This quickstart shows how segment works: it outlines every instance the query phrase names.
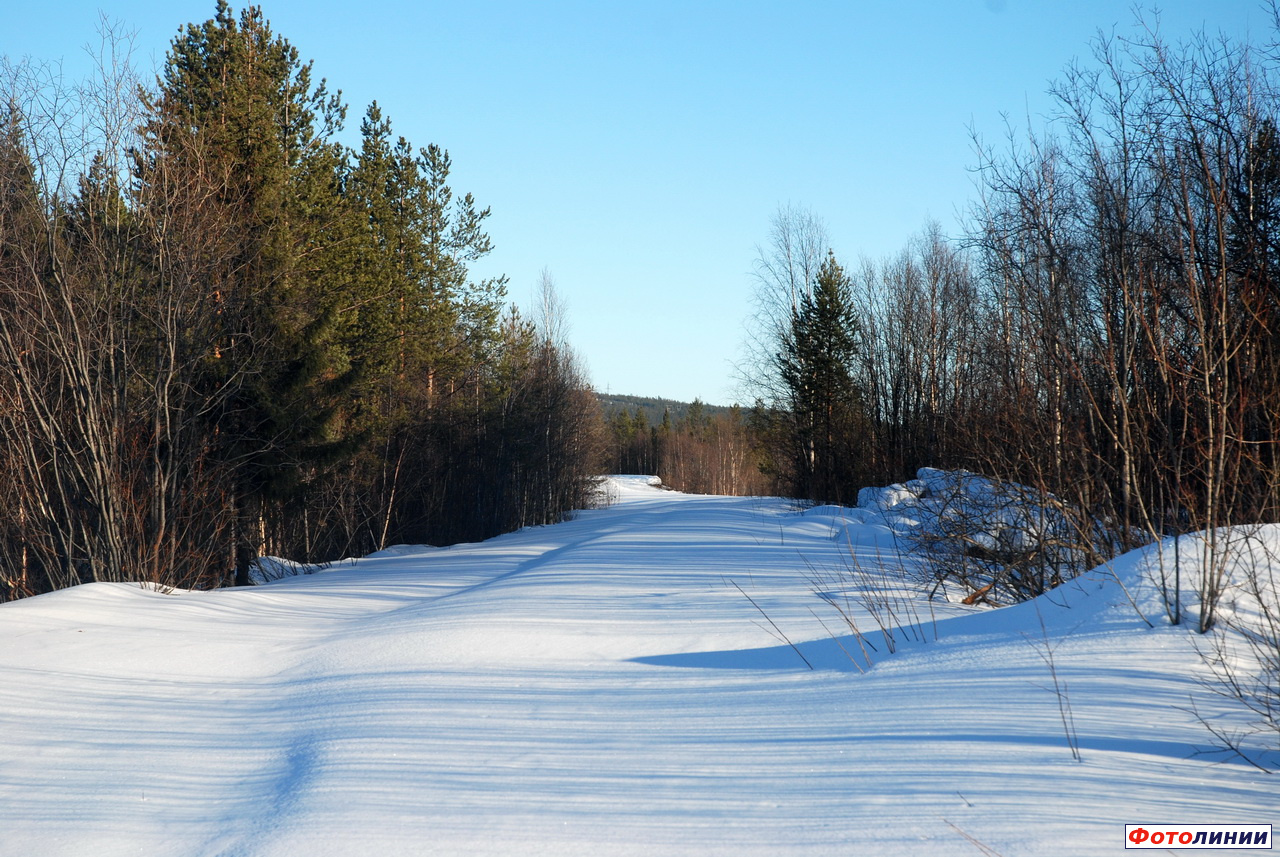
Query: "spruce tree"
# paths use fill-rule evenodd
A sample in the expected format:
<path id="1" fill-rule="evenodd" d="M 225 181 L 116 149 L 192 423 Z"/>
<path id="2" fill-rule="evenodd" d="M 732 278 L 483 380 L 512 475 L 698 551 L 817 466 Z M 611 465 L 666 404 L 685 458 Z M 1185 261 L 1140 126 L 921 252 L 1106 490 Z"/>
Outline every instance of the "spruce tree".
<path id="1" fill-rule="evenodd" d="M 796 493 L 815 501 L 843 502 L 856 496 L 857 462 L 856 443 L 863 426 L 862 401 L 852 375 L 852 365 L 858 349 L 859 325 L 851 293 L 851 281 L 830 251 L 817 273 L 812 289 L 804 294 L 792 314 L 790 334 L 777 359 L 780 376 L 788 392 L 791 423 L 791 441 Z"/>

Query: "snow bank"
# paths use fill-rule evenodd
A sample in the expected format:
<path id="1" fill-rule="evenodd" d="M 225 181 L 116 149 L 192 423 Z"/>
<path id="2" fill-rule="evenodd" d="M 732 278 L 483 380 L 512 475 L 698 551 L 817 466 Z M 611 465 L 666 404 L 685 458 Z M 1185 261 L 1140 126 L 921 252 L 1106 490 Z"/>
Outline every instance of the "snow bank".
<path id="1" fill-rule="evenodd" d="M 945 534 L 953 523 L 965 522 L 963 533 L 977 544 L 990 549 L 1024 549 L 1049 537 L 1067 535 L 1069 525 L 1061 511 L 1063 504 L 1054 497 L 1014 483 L 1001 482 L 966 471 L 948 471 L 922 467 L 914 480 L 885 487 L 860 489 L 858 507 L 878 511 L 901 532 L 910 535 L 922 532 Z"/>
<path id="2" fill-rule="evenodd" d="M 263 556 L 255 560 L 251 566 L 249 576 L 251 582 L 256 585 L 260 585 L 284 578 L 304 574 L 310 574 L 324 567 L 323 565 L 312 565 L 298 562 L 284 558 L 271 556 Z"/>
<path id="3" fill-rule="evenodd" d="M 1115 581 L 1144 579 L 1137 554 L 1013 609 L 984 610 L 924 601 L 921 589 L 886 571 L 900 561 L 879 508 L 796 510 L 780 499 L 693 496 L 662 490 L 649 476 L 609 480 L 617 503 L 564 522 L 444 550 L 404 548 L 258 587 L 166 594 L 121 584 L 85 586 L 0 607 L 0 857 L 146 854 L 349 857 L 353 855 L 770 855 L 951 855 L 976 850 L 1036 857 L 1117 854 L 1127 823 L 1258 823 L 1275 816 L 1275 779 L 1229 757 L 1201 754 L 1213 742 L 1190 709 L 1231 725 L 1232 706 L 1202 686 L 1203 665 L 1186 629 L 1142 622 Z M 875 666 L 860 674 L 850 663 L 857 641 L 841 633 L 808 580 L 814 568 L 839 569 L 858 550 L 866 586 L 916 599 L 928 641 L 873 653 Z M 1051 649 L 1057 676 L 1067 687 L 1082 764 L 1072 759 L 1044 653 Z M 914 485 L 890 505 L 917 518 L 930 498 Z M 854 597 L 853 620 L 870 631 L 875 623 Z"/>
<path id="4" fill-rule="evenodd" d="M 1104 527 L 1054 496 L 1019 484 L 995 480 L 969 472 L 921 468 L 914 480 L 885 487 L 864 488 L 859 492 L 858 507 L 876 515 L 893 531 L 901 547 L 928 559 L 933 580 L 960 586 L 944 586 L 942 591 L 955 598 L 980 598 L 996 604 L 1023 600 L 1086 571 L 1091 557 L 1113 553 L 1116 540 Z"/>

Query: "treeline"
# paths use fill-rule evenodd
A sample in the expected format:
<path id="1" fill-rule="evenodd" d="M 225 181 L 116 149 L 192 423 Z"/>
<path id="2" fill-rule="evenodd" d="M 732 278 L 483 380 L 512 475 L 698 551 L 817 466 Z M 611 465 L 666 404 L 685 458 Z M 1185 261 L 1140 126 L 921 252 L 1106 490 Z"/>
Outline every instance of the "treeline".
<path id="1" fill-rule="evenodd" d="M 738 406 L 710 409 L 698 400 L 685 407 L 683 416 L 673 418 L 670 409 L 665 409 L 660 422 L 652 425 L 645 410 L 639 407 L 617 409 L 607 420 L 608 451 L 607 468 L 611 473 L 634 473 L 660 476 L 665 485 L 682 492 L 733 495 L 762 495 L 770 492 L 774 484 L 761 469 L 760 443 L 750 415 Z"/>
<path id="2" fill-rule="evenodd" d="M 588 502 L 599 446 L 597 405 L 551 317 L 526 318 L 505 306 L 505 280 L 475 280 L 468 267 L 490 251 L 486 208 L 450 187 L 450 156 L 435 144 L 420 149 L 397 135 L 375 102 L 364 115 L 356 151 L 337 143 L 347 108 L 254 7 L 237 14 L 221 0 L 212 19 L 179 31 L 154 86 L 138 81 L 126 58 L 127 41 L 107 31 L 96 79 L 71 87 L 39 64 L 4 62 L 0 114 L 0 601 L 90 581 L 146 581 L 162 586 L 207 587 L 247 582 L 252 561 L 265 553 L 318 562 L 402 542 L 449 543 L 554 520 Z"/>
<path id="3" fill-rule="evenodd" d="M 782 493 L 819 502 L 854 504 L 860 487 L 908 480 L 923 466 L 987 468 L 994 445 L 1003 448 L 1003 438 L 990 434 L 990 411 L 1000 404 L 984 372 L 1002 338 L 985 313 L 998 311 L 1000 296 L 984 292 L 979 274 L 966 251 L 951 245 L 932 224 L 897 256 L 881 262 L 865 261 L 855 270 L 846 269 L 831 250 L 824 226 L 812 213 L 789 207 L 775 215 L 771 243 L 756 260 L 761 287 L 748 380 L 759 395 L 751 416 L 764 470 Z"/>
<path id="4" fill-rule="evenodd" d="M 729 411 L 729 407 L 702 402 L 700 397 L 693 402 L 687 402 L 656 397 L 633 396 L 596 392 L 606 421 L 613 419 L 619 410 L 625 410 L 633 414 L 637 411 L 642 412 L 649 425 L 659 425 L 666 418 L 678 421 L 687 416 L 691 407 L 697 406 L 705 417 L 713 417 Z"/>
<path id="5" fill-rule="evenodd" d="M 1202 36 L 1173 46 L 1149 30 L 1132 42 L 1099 41 L 1091 64 L 1072 67 L 1052 90 L 1060 110 L 1046 130 L 981 148 L 980 197 L 963 240 L 950 243 L 931 227 L 897 258 L 849 269 L 836 260 L 819 220 L 802 210 L 781 210 L 758 261 L 761 286 L 752 372 L 767 424 L 766 465 L 796 497 L 848 503 L 859 485 L 908 479 L 919 465 L 968 468 L 1033 487 L 1078 513 L 1081 534 L 1102 519 L 1128 544 L 1193 530 L 1207 530 L 1209 547 L 1223 525 L 1277 520 L 1280 498 L 1280 144 L 1276 124 L 1280 80 L 1275 54 Z M 1199 589 L 1202 628 L 1212 625 L 1223 580 L 1213 573 L 1170 587 L 1174 617 L 1180 588 Z"/>

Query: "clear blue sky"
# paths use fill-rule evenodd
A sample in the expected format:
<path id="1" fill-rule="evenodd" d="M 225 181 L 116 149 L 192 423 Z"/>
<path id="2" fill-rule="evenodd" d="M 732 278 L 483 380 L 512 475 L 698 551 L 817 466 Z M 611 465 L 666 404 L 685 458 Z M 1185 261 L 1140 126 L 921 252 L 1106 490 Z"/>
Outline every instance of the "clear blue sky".
<path id="1" fill-rule="evenodd" d="M 848 263 L 897 253 L 932 217 L 950 234 L 973 191 L 971 128 L 990 140 L 1003 135 L 1005 114 L 1020 126 L 1038 125 L 1050 105 L 1044 91 L 1074 57 L 1088 58 L 1090 40 L 1100 30 L 1133 35 L 1133 6 L 1096 0 L 849 0 L 845 2 L 607 2 L 444 0 L 433 2 L 266 0 L 265 15 L 349 104 L 347 141 L 356 143 L 361 114 L 376 98 L 398 132 L 420 147 L 434 141 L 451 151 L 455 188 L 494 210 L 488 226 L 497 248 L 477 273 L 507 273 L 512 300 L 527 306 L 542 269 L 549 270 L 568 308 L 570 335 L 599 390 L 724 404 L 736 399 L 733 364 L 739 356 L 752 291 L 751 264 L 780 203 L 807 207 L 825 220 L 837 255 Z M 136 32 L 137 60 L 157 66 L 181 25 L 211 18 L 215 0 L 47 0 L 9 4 L 0 27 L 0 54 L 62 60 L 69 74 L 78 74 L 102 9 Z M 1169 0 L 1161 4 L 1161 32 L 1172 41 L 1200 28 L 1266 41 L 1272 32 L 1259 0 Z"/>

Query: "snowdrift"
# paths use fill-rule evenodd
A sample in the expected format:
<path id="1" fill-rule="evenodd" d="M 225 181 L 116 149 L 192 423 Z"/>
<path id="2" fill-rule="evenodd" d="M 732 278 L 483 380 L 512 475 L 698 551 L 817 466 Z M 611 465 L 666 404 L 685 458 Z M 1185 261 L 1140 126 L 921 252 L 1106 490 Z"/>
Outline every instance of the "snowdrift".
<path id="1" fill-rule="evenodd" d="M 882 521 L 896 536 L 897 547 L 921 559 L 920 577 L 929 584 L 931 593 L 968 603 L 1008 604 L 1034 597 L 1073 578 L 1119 550 L 1122 541 L 1101 522 L 1054 496 L 1017 483 L 993 480 L 970 472 L 921 468 L 914 480 L 886 487 L 864 488 L 859 493 L 858 508 Z"/>
<path id="2" fill-rule="evenodd" d="M 874 585 L 918 609 L 922 638 L 879 649 L 860 672 L 848 655 L 856 643 L 811 583 L 815 569 L 838 573 L 855 556 L 870 580 L 878 563 L 901 567 L 890 523 L 875 508 L 798 510 L 781 499 L 685 496 L 632 477 L 608 483 L 612 504 L 559 524 L 445 549 L 403 548 L 247 589 L 165 594 L 125 585 L 87 586 L 0 607 L 0 855 L 44 855 L 797 854 L 952 855 L 984 849 L 1005 855 L 1112 854 L 1123 848 L 1125 823 L 1264 823 L 1276 820 L 1273 778 L 1215 748 L 1198 716 L 1244 726 L 1248 713 L 1203 686 L 1210 674 L 1186 629 L 1172 626 L 1153 606 L 1149 555 L 1129 555 L 1029 603 L 995 611 L 926 600 L 918 583 L 893 571 Z M 1070 705 L 1070 735 L 1061 714 L 1064 694 Z"/>

